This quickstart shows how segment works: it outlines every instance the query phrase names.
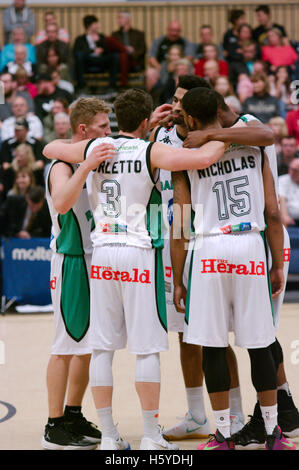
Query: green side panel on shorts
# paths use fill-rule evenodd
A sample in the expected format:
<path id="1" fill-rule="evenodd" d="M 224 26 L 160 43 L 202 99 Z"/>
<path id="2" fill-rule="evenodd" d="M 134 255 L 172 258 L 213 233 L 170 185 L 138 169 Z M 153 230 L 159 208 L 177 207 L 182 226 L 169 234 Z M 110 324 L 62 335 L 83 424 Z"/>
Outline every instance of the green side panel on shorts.
<path id="1" fill-rule="evenodd" d="M 72 255 L 83 255 L 84 253 L 82 238 L 80 227 L 78 220 L 73 210 L 71 209 L 65 214 L 59 214 L 58 218 L 58 222 L 60 227 L 60 232 L 57 238 L 56 244 L 57 246 L 57 252 L 60 253 Z"/>
<path id="2" fill-rule="evenodd" d="M 163 248 L 164 244 L 163 235 L 163 222 L 162 205 L 162 201 L 161 194 L 156 187 L 153 187 L 147 207 L 146 221 L 147 227 L 148 232 L 151 238 L 153 248 L 159 249 Z"/>
<path id="3" fill-rule="evenodd" d="M 90 312 L 90 296 L 89 279 L 84 256 L 79 256 L 65 255 L 63 263 L 62 272 L 61 299 L 60 301 L 61 311 L 66 329 L 68 333 L 74 340 L 78 342 L 83 338 L 87 331 L 89 326 Z"/>
<path id="4" fill-rule="evenodd" d="M 156 302 L 157 310 L 160 322 L 162 326 L 167 333 L 167 318 L 166 299 L 165 292 L 164 271 L 162 255 L 162 249 L 155 249 L 155 288 Z"/>
<path id="5" fill-rule="evenodd" d="M 263 240 L 264 244 L 265 252 L 266 256 L 266 260 L 267 266 L 266 265 L 267 271 L 268 288 L 271 306 L 271 308 L 273 320 L 274 323 L 274 314 L 273 305 L 272 292 L 270 276 L 268 261 L 268 254 L 267 247 L 266 243 L 265 232 L 261 231 L 260 234 Z"/>
<path id="6" fill-rule="evenodd" d="M 185 321 L 188 325 L 189 321 L 189 312 L 190 300 L 191 282 L 192 274 L 193 262 L 193 258 L 194 252 L 192 248 L 192 253 L 190 263 L 188 277 L 188 283 L 186 300 L 185 311 Z"/>

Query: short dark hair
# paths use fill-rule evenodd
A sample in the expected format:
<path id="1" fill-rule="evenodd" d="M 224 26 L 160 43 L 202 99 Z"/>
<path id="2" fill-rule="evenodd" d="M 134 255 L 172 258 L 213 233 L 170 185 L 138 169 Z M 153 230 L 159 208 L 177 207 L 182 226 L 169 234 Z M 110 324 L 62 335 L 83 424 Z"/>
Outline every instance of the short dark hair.
<path id="1" fill-rule="evenodd" d="M 241 9 L 234 9 L 229 12 L 229 21 L 233 24 L 241 17 L 245 15 L 245 11 Z"/>
<path id="2" fill-rule="evenodd" d="M 224 111 L 228 111 L 229 110 L 229 106 L 227 105 L 223 96 L 218 92 L 214 91 L 216 96 L 217 102 L 217 107 L 222 110 Z"/>
<path id="3" fill-rule="evenodd" d="M 153 101 L 151 96 L 146 91 L 136 88 L 132 88 L 117 96 L 114 102 L 114 107 L 119 129 L 125 132 L 132 132 L 136 130 L 144 119 L 149 119 L 153 109 Z"/>
<path id="4" fill-rule="evenodd" d="M 263 11 L 266 14 L 270 15 L 270 9 L 268 5 L 264 4 L 263 4 L 256 7 L 255 12 Z"/>
<path id="5" fill-rule="evenodd" d="M 198 87 L 205 88 L 211 88 L 210 84 L 204 79 L 198 76 L 189 74 L 191 75 L 181 75 L 179 78 L 177 88 L 182 88 L 186 90 L 190 90 L 194 88 L 200 88 Z"/>
<path id="6" fill-rule="evenodd" d="M 42 202 L 44 198 L 45 192 L 43 187 L 41 186 L 33 186 L 28 190 L 27 195 L 30 201 L 36 204 Z"/>
<path id="7" fill-rule="evenodd" d="M 83 24 L 85 29 L 87 30 L 91 24 L 98 22 L 98 18 L 94 15 L 86 15 L 83 19 Z"/>
<path id="8" fill-rule="evenodd" d="M 217 118 L 217 110 L 218 108 L 216 95 L 214 90 L 202 87 L 190 89 L 184 96 L 182 102 L 182 106 L 186 113 L 194 118 L 197 118 L 201 124 L 210 124 L 214 122 Z"/>

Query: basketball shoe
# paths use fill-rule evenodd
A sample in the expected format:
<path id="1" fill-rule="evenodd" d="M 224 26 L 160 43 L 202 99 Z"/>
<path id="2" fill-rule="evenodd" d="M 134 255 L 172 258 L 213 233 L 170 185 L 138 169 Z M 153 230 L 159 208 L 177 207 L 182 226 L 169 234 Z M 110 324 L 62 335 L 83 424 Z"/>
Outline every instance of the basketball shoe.
<path id="1" fill-rule="evenodd" d="M 207 418 L 203 423 L 198 422 L 195 418 L 193 418 L 189 411 L 188 411 L 183 420 L 177 425 L 167 430 L 163 431 L 163 436 L 166 440 L 170 440 L 177 441 L 175 440 L 197 439 L 207 438 L 210 434 L 210 426 Z"/>
<path id="2" fill-rule="evenodd" d="M 222 450 L 220 451 L 227 450 L 235 450 L 235 446 L 234 443 L 231 438 L 224 438 L 224 437 L 218 429 L 217 429 L 214 435 L 211 435 L 211 436 L 210 440 L 206 443 L 201 444 L 196 448 L 199 450 Z"/>
<path id="3" fill-rule="evenodd" d="M 91 442 L 81 435 L 76 434 L 71 432 L 65 425 L 64 421 L 62 419 L 59 423 L 55 423 L 48 422 L 45 427 L 45 431 L 42 440 L 42 448 L 49 450 L 92 450 L 97 447 L 97 443 Z"/>
<path id="4" fill-rule="evenodd" d="M 140 450 L 179 450 L 179 447 L 175 444 L 173 444 L 169 442 L 163 437 L 161 428 L 158 425 L 158 431 L 156 440 L 148 437 L 143 437 L 140 444 Z"/>
<path id="5" fill-rule="evenodd" d="M 242 418 L 241 420 L 241 417 L 237 415 L 230 415 L 230 425 L 231 435 L 232 435 L 238 432 L 244 427 L 244 422 Z"/>
<path id="6" fill-rule="evenodd" d="M 72 407 L 66 406 L 64 413 L 65 422 L 70 431 L 76 434 L 83 436 L 91 442 L 99 443 L 101 440 L 101 433 L 97 426 L 93 423 L 87 420 L 83 415 L 81 411 L 81 407 Z"/>
<path id="7" fill-rule="evenodd" d="M 102 437 L 101 443 L 100 450 L 130 450 L 131 448 L 129 443 L 124 440 L 120 437 L 120 436 L 116 439 L 109 437 Z"/>
<path id="8" fill-rule="evenodd" d="M 273 435 L 268 435 L 266 439 L 266 450 L 296 450 L 296 448 L 295 444 L 284 436 L 279 426 L 276 426 L 272 434 Z"/>
<path id="9" fill-rule="evenodd" d="M 282 431 L 285 436 L 293 438 L 299 436 L 299 413 L 293 401 L 291 393 L 284 390 L 278 390 L 277 394 L 278 410 L 278 424 Z"/>

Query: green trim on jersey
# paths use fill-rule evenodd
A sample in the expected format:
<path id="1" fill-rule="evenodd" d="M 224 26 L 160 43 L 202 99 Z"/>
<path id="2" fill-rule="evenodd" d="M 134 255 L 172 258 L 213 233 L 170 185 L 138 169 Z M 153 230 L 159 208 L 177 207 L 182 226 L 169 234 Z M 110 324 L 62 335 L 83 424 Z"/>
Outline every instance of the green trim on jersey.
<path id="1" fill-rule="evenodd" d="M 156 304 L 158 316 L 163 329 L 167 332 L 167 317 L 166 300 L 165 291 L 164 274 L 164 270 L 162 254 L 162 249 L 156 249 L 155 252 L 155 290 Z"/>
<path id="2" fill-rule="evenodd" d="M 149 201 L 147 207 L 146 220 L 146 224 L 149 235 L 151 239 L 152 247 L 158 249 L 164 248 L 163 229 L 162 199 L 161 194 L 155 186 L 154 186 L 151 193 Z"/>
<path id="3" fill-rule="evenodd" d="M 193 266 L 193 258 L 194 252 L 192 247 L 192 252 L 189 269 L 188 278 L 188 283 L 186 300 L 185 311 L 185 321 L 187 324 L 188 326 L 189 322 L 189 311 L 190 305 L 191 287 L 192 272 Z"/>
<path id="4" fill-rule="evenodd" d="M 67 333 L 69 334 L 74 341 L 79 342 L 85 335 L 89 327 L 90 315 L 90 297 L 89 278 L 84 256 L 80 256 L 64 255 L 64 258 L 62 268 L 62 276 L 61 293 L 60 306 L 63 319 Z"/>
<path id="5" fill-rule="evenodd" d="M 268 251 L 266 242 L 265 233 L 263 230 L 260 234 L 263 240 L 265 250 L 266 260 L 267 275 L 268 287 L 269 295 L 271 306 L 272 315 L 273 321 L 274 323 L 274 314 L 273 305 L 272 292 L 270 276 L 269 268 L 268 255 Z"/>
<path id="6" fill-rule="evenodd" d="M 79 222 L 72 208 L 65 214 L 58 214 L 58 221 L 60 228 L 60 232 L 56 240 L 57 252 L 70 255 L 83 255 L 84 253 L 83 242 Z"/>

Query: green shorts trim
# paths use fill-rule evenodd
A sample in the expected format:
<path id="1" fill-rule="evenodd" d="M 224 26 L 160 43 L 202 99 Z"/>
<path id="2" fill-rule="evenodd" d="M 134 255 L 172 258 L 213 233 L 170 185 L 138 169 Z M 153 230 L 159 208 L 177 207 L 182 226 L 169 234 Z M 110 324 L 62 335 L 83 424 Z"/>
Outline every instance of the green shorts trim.
<path id="1" fill-rule="evenodd" d="M 189 314 L 191 289 L 192 267 L 193 269 L 193 258 L 194 252 L 192 247 L 192 253 L 190 261 L 189 271 L 188 280 L 187 294 L 186 298 L 185 315 L 185 321 L 187 324 L 188 326 L 189 322 Z"/>
<path id="2" fill-rule="evenodd" d="M 162 249 L 156 249 L 155 252 L 155 290 L 156 304 L 158 316 L 162 327 L 167 333 L 167 319 L 166 300 L 165 291 L 164 274 L 164 270 L 162 256 Z"/>

